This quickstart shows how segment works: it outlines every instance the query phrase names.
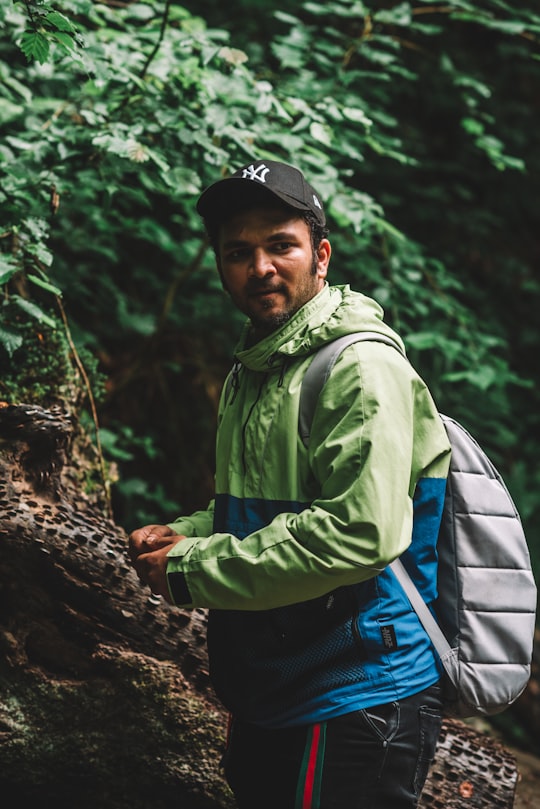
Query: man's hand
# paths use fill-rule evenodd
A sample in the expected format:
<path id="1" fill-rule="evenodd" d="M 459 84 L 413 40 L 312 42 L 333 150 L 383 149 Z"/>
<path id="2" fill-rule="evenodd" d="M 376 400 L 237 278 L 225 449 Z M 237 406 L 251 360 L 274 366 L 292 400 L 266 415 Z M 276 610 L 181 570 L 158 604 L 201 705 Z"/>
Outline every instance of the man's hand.
<path id="1" fill-rule="evenodd" d="M 166 576 L 167 560 L 167 554 L 175 545 L 185 537 L 177 534 L 169 527 L 165 525 L 149 525 L 134 531 L 129 537 L 128 555 L 135 570 L 141 582 L 149 586 L 153 594 L 164 596 L 166 600 L 172 603 L 169 593 Z"/>

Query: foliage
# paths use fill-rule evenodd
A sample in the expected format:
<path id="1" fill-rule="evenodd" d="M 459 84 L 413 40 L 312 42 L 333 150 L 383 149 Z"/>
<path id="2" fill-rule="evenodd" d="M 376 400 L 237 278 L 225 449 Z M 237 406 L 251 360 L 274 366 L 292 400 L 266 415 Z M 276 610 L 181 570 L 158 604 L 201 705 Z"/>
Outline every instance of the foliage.
<path id="1" fill-rule="evenodd" d="M 60 402 L 78 398 L 77 391 L 78 381 L 70 360 L 70 348 L 58 319 L 52 311 L 49 315 L 33 302 L 14 293 L 1 305 L 2 321 L 1 332 L 6 352 L 17 357 L 17 363 L 9 362 L 2 369 L 2 375 L 0 379 L 0 398 L 14 402 L 22 400 L 47 406 Z M 44 356 L 48 360 L 44 364 Z"/>
<path id="2" fill-rule="evenodd" d="M 240 321 L 225 297 L 193 208 L 204 185 L 254 157 L 283 159 L 304 169 L 327 202 L 333 241 L 332 278 L 374 295 L 406 338 L 410 355 L 431 385 L 441 408 L 465 421 L 501 465 L 533 537 L 539 520 L 537 455 L 538 391 L 534 388 L 540 283 L 534 272 L 538 251 L 538 128 L 530 125 L 540 73 L 540 13 L 499 0 L 473 0 L 363 3 L 358 0 L 271 3 L 242 1 L 186 3 L 154 2 L 29 1 L 4 3 L 0 11 L 0 189 L 3 222 L 0 228 L 0 280 L 8 306 L 25 312 L 26 321 L 1 318 L 0 359 L 12 375 L 26 363 L 28 342 L 47 322 L 60 290 L 77 350 L 91 353 L 106 378 L 107 393 L 98 413 L 105 431 L 104 450 L 121 468 L 115 501 L 118 517 L 130 527 L 142 519 L 169 519 L 173 502 L 186 509 L 203 505 L 212 489 L 213 423 L 221 381 L 228 368 Z M 52 367 L 54 351 L 42 351 L 43 369 Z"/>

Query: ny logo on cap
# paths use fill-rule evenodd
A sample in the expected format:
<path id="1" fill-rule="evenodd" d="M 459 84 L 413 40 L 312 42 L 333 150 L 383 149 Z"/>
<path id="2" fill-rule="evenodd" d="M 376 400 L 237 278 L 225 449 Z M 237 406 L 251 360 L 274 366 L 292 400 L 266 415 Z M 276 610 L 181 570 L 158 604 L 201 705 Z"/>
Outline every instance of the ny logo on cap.
<path id="1" fill-rule="evenodd" d="M 245 179 L 256 180 L 262 183 L 266 183 L 266 176 L 270 169 L 263 164 L 259 165 L 256 169 L 252 163 L 248 168 L 243 169 L 242 177 Z"/>

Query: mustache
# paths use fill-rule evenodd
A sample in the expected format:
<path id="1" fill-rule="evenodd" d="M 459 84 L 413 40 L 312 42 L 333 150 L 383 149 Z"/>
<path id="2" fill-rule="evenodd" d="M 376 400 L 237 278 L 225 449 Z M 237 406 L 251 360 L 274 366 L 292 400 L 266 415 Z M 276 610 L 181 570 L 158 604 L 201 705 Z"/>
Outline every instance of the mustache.
<path id="1" fill-rule="evenodd" d="M 248 295 L 269 292 L 286 292 L 286 287 L 282 284 L 275 284 L 269 283 L 263 279 L 250 277 L 246 283 L 245 290 Z"/>

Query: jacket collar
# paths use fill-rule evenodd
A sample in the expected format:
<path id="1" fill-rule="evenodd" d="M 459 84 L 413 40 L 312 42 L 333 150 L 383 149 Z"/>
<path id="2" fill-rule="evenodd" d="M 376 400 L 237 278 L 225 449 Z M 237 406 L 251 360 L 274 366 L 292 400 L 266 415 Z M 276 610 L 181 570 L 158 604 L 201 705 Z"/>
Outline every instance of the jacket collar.
<path id="1" fill-rule="evenodd" d="M 330 287 L 326 282 L 324 288 L 309 301 L 284 325 L 263 339 L 248 348 L 244 348 L 250 332 L 250 324 L 246 323 L 235 354 L 235 360 L 252 370 L 266 371 L 280 364 L 289 357 L 308 354 L 313 348 L 314 338 L 317 332 L 340 305 L 343 296 L 340 287 Z"/>

